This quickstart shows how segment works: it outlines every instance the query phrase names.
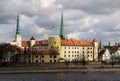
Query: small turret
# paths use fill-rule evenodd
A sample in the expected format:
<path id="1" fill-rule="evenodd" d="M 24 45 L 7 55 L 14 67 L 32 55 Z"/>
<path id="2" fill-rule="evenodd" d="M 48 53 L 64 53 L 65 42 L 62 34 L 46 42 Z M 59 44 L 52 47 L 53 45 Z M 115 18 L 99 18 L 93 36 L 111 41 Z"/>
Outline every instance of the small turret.
<path id="1" fill-rule="evenodd" d="M 97 39 L 95 37 L 93 40 L 93 61 L 98 61 L 98 45 L 99 47 Z"/>
<path id="2" fill-rule="evenodd" d="M 33 36 L 32 36 L 30 40 L 30 46 L 32 47 L 35 43 L 36 42 Z"/>

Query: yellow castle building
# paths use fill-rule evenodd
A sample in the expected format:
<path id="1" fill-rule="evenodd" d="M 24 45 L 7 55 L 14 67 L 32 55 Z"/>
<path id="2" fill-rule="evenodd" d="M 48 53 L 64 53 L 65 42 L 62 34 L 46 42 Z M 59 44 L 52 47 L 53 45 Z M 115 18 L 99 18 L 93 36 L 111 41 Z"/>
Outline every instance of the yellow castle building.
<path id="1" fill-rule="evenodd" d="M 86 61 L 98 61 L 98 42 L 96 38 L 95 37 L 91 43 L 89 40 L 81 40 L 67 39 L 65 38 L 64 31 L 63 14 L 62 14 L 61 18 L 60 35 L 56 37 L 50 37 L 46 40 L 44 40 L 36 41 L 34 37 L 30 37 L 32 38 L 28 41 L 22 41 L 22 37 L 20 33 L 19 19 L 19 15 L 17 18 L 17 24 L 15 40 L 16 41 L 10 42 L 10 44 L 19 46 L 20 47 L 23 49 L 23 53 L 19 55 L 20 59 L 19 57 L 20 62 L 35 63 L 52 63 L 57 62 L 72 61 L 76 59 L 82 59 L 84 55 Z"/>

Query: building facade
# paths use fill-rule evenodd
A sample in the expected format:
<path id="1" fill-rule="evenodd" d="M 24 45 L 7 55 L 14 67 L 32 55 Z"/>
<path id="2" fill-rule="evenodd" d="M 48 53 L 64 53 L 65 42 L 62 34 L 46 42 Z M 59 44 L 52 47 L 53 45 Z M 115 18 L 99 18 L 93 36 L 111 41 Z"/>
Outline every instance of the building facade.
<path id="1" fill-rule="evenodd" d="M 42 40 L 38 41 L 33 37 L 31 37 L 31 39 L 27 41 L 22 41 L 22 37 L 20 33 L 19 19 L 19 15 L 17 18 L 17 26 L 16 30 L 15 41 L 11 42 L 10 43 L 10 44 L 19 46 L 20 47 L 24 50 L 24 53 L 20 55 L 20 60 L 24 62 L 36 63 L 36 62 L 40 63 L 44 63 L 48 62 L 51 63 L 56 62 L 60 62 L 62 61 L 59 59 L 65 60 L 63 61 L 62 62 L 66 61 L 66 60 L 73 61 L 75 59 L 80 59 L 84 56 L 87 62 L 88 61 L 98 61 L 98 42 L 95 37 L 91 43 L 89 40 L 81 40 L 67 39 L 65 38 L 64 31 L 63 14 L 62 12 L 61 22 L 60 33 L 61 34 L 57 37 L 50 37 L 46 40 Z"/>

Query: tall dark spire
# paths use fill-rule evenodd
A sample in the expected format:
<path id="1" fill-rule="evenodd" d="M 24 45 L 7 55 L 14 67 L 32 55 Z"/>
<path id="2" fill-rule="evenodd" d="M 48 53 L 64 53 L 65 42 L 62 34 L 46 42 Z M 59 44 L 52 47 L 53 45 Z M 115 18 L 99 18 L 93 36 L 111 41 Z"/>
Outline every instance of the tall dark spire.
<path id="1" fill-rule="evenodd" d="M 61 18 L 61 24 L 60 31 L 60 35 L 59 35 L 61 39 L 65 39 L 64 30 L 64 22 L 63 17 L 63 13 L 62 11 Z"/>
<path id="2" fill-rule="evenodd" d="M 19 21 L 19 14 L 17 17 L 17 26 L 16 31 L 16 35 L 19 34 L 20 34 L 20 30 Z"/>

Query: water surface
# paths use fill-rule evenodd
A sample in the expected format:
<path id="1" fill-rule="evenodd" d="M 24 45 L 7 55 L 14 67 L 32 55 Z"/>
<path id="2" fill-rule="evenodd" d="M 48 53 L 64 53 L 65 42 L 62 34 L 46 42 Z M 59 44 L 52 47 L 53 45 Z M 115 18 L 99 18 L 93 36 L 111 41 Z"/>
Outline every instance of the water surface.
<path id="1" fill-rule="evenodd" d="M 76 73 L 72 72 L 74 73 L 40 73 L 24 74 L 0 74 L 0 81 L 120 81 L 120 72 L 100 72 L 86 73 L 82 73 L 78 72 Z"/>

